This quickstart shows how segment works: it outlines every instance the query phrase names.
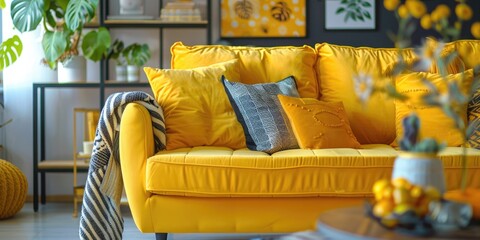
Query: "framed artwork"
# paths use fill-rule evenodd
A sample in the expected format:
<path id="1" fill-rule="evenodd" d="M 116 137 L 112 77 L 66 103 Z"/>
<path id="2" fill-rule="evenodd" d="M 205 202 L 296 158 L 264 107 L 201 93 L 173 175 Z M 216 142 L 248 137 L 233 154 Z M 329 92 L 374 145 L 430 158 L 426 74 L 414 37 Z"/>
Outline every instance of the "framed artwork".
<path id="1" fill-rule="evenodd" d="M 306 28 L 306 0 L 285 0 L 279 1 L 275 0 L 271 1 L 257 0 L 220 0 L 220 17 L 220 36 L 223 38 L 262 37 L 266 38 L 273 37 L 307 37 Z"/>
<path id="2" fill-rule="evenodd" d="M 325 0 L 325 30 L 376 30 L 376 4 L 375 0 Z"/>

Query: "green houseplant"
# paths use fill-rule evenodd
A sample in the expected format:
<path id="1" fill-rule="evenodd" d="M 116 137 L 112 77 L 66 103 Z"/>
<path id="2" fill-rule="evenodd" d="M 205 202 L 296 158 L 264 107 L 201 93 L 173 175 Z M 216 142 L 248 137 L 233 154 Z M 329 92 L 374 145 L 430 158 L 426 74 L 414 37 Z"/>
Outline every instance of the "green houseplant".
<path id="1" fill-rule="evenodd" d="M 116 81 L 123 82 L 127 81 L 127 69 L 125 61 L 125 59 L 122 54 L 123 50 L 125 49 L 124 44 L 124 42 L 118 39 L 116 39 L 108 51 L 107 55 L 107 59 L 115 61 L 116 65 L 115 67 L 116 77 Z"/>
<path id="2" fill-rule="evenodd" d="M 147 62 L 151 57 L 151 53 L 149 48 L 147 44 L 143 44 L 133 43 L 125 48 L 122 53 L 122 54 L 125 59 L 127 63 L 127 71 L 128 77 L 127 77 L 129 82 L 134 82 L 139 81 L 139 68 Z"/>
<path id="3" fill-rule="evenodd" d="M 3 69 L 9 66 L 15 62 L 21 54 L 23 49 L 23 45 L 18 35 L 14 35 L 14 36 L 2 42 L 0 46 L 0 71 L 3 71 Z M 7 6 L 6 5 L 5 0 L 0 0 L 0 8 L 3 9 Z"/>
<path id="4" fill-rule="evenodd" d="M 84 57 L 93 61 L 98 61 L 104 57 L 110 46 L 111 40 L 109 31 L 105 28 L 101 27 L 97 30 L 88 32 L 86 35 L 82 35 L 85 24 L 89 23 L 95 15 L 98 1 L 92 0 L 13 0 L 11 6 L 11 16 L 14 25 L 21 33 L 35 30 L 41 25 L 44 31 L 42 42 L 42 46 L 44 53 L 44 61 L 51 69 L 56 69 L 59 63 L 65 65 L 79 56 L 80 45 Z"/>

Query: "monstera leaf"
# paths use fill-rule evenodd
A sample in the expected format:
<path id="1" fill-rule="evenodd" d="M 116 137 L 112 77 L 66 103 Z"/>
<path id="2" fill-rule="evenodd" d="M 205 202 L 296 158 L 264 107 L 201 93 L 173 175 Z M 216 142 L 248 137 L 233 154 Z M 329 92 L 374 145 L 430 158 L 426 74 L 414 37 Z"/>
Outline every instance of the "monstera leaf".
<path id="1" fill-rule="evenodd" d="M 45 55 L 45 59 L 49 62 L 54 62 L 64 53 L 68 46 L 67 45 L 68 40 L 70 35 L 71 35 L 71 32 L 67 30 L 68 31 L 47 31 L 44 35 L 42 40 L 42 44 Z"/>
<path id="2" fill-rule="evenodd" d="M 82 48 L 84 56 L 93 61 L 98 61 L 102 59 L 105 55 L 107 51 L 110 47 L 111 39 L 109 31 L 106 28 L 102 27 L 96 31 L 92 31 L 85 35 L 84 40 L 83 38 Z"/>
<path id="3" fill-rule="evenodd" d="M 145 64 L 151 57 L 151 54 L 148 45 L 146 44 L 141 45 L 137 43 L 135 43 L 125 48 L 123 55 L 124 56 L 126 60 L 128 65 L 132 65 L 141 66 Z"/>
<path id="4" fill-rule="evenodd" d="M 90 21 L 94 16 L 96 7 L 95 2 L 98 3 L 98 1 L 93 2 L 88 0 L 74 0 L 69 2 L 67 8 L 65 16 L 65 22 L 68 28 L 74 31 L 82 27 L 86 23 Z"/>
<path id="5" fill-rule="evenodd" d="M 43 16 L 44 4 L 44 0 L 13 0 L 11 6 L 11 17 L 13 21 L 14 26 L 21 32 L 26 32 L 31 31 L 36 29 L 38 25 L 41 21 Z"/>
<path id="6" fill-rule="evenodd" d="M 23 45 L 20 39 L 17 35 L 16 35 L 11 38 L 10 38 L 3 42 L 0 46 L 0 71 L 12 64 L 14 63 L 21 54 L 23 49 Z"/>

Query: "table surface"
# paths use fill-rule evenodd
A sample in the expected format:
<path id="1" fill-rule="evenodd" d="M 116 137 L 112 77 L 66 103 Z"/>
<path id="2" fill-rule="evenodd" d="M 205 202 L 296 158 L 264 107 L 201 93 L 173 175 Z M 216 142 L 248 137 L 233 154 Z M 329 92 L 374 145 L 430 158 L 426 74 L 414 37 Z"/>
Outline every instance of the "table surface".
<path id="1" fill-rule="evenodd" d="M 480 239 L 480 226 L 476 225 L 466 229 L 439 233 L 435 233 L 433 236 L 426 238 L 412 236 L 386 229 L 373 219 L 367 216 L 363 207 L 359 206 L 360 207 L 342 208 L 325 212 L 320 215 L 317 222 L 317 230 L 327 238 L 340 239 L 412 239 Z"/>

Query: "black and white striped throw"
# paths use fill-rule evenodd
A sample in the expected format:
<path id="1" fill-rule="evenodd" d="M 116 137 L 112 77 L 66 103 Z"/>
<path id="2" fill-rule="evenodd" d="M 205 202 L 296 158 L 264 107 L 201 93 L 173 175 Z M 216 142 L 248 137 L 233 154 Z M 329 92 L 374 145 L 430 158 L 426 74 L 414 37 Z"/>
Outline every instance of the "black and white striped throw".
<path id="1" fill-rule="evenodd" d="M 79 233 L 80 239 L 122 239 L 123 227 L 123 219 L 120 212 L 120 203 L 123 187 L 119 157 L 119 132 L 121 116 L 127 104 L 135 102 L 144 106 L 150 113 L 152 122 L 155 146 L 155 150 L 158 151 L 165 148 L 165 128 L 163 112 L 153 97 L 144 92 L 136 91 L 111 94 L 108 98 L 102 110 L 96 131 L 96 135 L 86 183 L 80 219 Z"/>

